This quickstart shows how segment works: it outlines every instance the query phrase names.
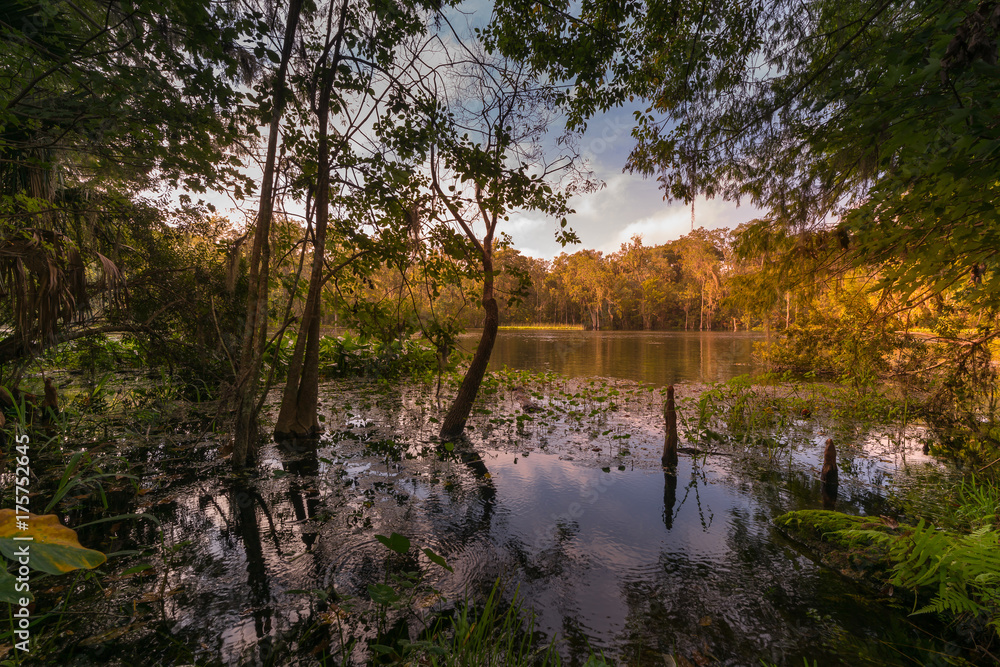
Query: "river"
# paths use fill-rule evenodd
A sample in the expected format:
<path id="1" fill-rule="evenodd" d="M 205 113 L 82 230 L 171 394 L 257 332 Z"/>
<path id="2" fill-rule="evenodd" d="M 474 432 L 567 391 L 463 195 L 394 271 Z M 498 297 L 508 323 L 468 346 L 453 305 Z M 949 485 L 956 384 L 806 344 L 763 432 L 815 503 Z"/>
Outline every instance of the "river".
<path id="1" fill-rule="evenodd" d="M 600 377 L 619 378 L 663 386 L 680 382 L 710 382 L 727 380 L 736 375 L 748 373 L 753 369 L 752 354 L 754 343 L 764 339 L 762 334 L 721 332 L 582 331 L 564 330 L 501 330 L 498 335 L 491 358 L 491 369 L 508 368 L 541 371 L 551 371 L 571 377 Z M 471 350 L 478 339 L 479 333 L 469 333 L 463 340 L 463 348 Z"/>

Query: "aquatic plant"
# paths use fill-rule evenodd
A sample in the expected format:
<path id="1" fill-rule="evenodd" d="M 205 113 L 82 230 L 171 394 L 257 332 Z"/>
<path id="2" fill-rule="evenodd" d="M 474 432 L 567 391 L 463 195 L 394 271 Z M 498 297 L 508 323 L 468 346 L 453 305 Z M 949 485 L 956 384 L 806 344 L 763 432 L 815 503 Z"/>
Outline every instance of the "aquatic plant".
<path id="1" fill-rule="evenodd" d="M 844 530 L 841 534 L 851 539 L 866 539 L 888 548 L 888 557 L 895 563 L 892 584 L 910 589 L 918 594 L 930 595 L 930 601 L 918 609 L 915 598 L 913 615 L 932 612 L 970 619 L 980 618 L 1000 635 L 1000 533 L 985 526 L 981 527 L 966 535 L 959 535 L 938 529 L 921 519 L 917 525 L 896 536 L 877 531 L 860 529 Z"/>
<path id="2" fill-rule="evenodd" d="M 902 526 L 887 518 L 855 516 L 824 510 L 802 510 L 775 517 L 775 525 L 819 551 L 825 562 L 845 574 L 858 578 L 866 577 L 884 592 L 899 587 L 913 594 L 912 614 L 934 613 L 980 634 L 984 631 L 994 639 L 1000 634 L 1000 533 L 985 525 L 965 535 L 939 529 L 921 519 L 916 526 Z"/>
<path id="3" fill-rule="evenodd" d="M 978 479 L 975 476 L 962 480 L 957 490 L 957 497 L 958 505 L 955 511 L 956 517 L 964 522 L 971 528 L 987 527 L 1000 528 L 1000 486 L 993 480 Z"/>

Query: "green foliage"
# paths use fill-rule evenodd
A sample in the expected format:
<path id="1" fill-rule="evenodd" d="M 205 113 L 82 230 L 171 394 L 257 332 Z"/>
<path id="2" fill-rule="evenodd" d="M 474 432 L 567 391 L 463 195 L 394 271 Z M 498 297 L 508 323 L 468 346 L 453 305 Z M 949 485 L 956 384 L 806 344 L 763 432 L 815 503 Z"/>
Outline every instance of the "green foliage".
<path id="1" fill-rule="evenodd" d="M 510 603 L 505 605 L 502 601 L 503 588 L 499 579 L 481 607 L 466 601 L 452 617 L 442 622 L 432 635 L 434 639 L 424 649 L 430 656 L 430 664 L 439 667 L 461 667 L 467 665 L 499 666 L 506 665 L 526 665 L 553 666 L 562 664 L 554 642 L 537 648 L 534 641 L 534 617 L 529 612 L 527 623 L 523 620 L 525 613 L 522 600 L 516 591 Z M 607 663 L 592 655 L 587 663 L 588 667 L 604 667 Z"/>
<path id="2" fill-rule="evenodd" d="M 348 333 L 337 336 L 324 336 L 320 339 L 319 352 L 320 376 L 324 378 L 351 377 L 357 376 L 381 379 L 393 379 L 404 375 L 425 376 L 438 371 L 438 358 L 434 349 L 418 340 L 406 339 L 402 341 L 394 340 L 386 342 Z M 295 335 L 286 333 L 280 345 L 272 344 L 264 357 L 276 365 L 279 374 L 283 374 L 295 344 Z M 458 359 L 452 359 L 453 365 Z"/>
<path id="3" fill-rule="evenodd" d="M 979 341 L 962 345 L 960 339 L 954 349 L 945 351 L 949 363 L 933 387 L 933 392 L 928 402 L 929 421 L 938 439 L 934 449 L 936 454 L 969 461 L 977 465 L 994 461 L 1000 453 L 1000 405 L 996 391 L 998 379 L 992 349 Z"/>
<path id="4" fill-rule="evenodd" d="M 85 371 L 91 380 L 96 380 L 98 375 L 127 368 L 136 368 L 143 365 L 145 358 L 135 339 L 128 336 L 112 337 L 105 335 L 95 335 L 47 349 L 40 361 L 48 367 Z"/>
<path id="5" fill-rule="evenodd" d="M 881 285 L 898 284 L 911 294 L 924 289 L 935 291 L 973 274 L 967 300 L 996 304 L 1000 276 L 993 269 L 998 228 L 996 169 L 998 137 L 994 123 L 998 98 L 997 23 L 993 5 L 971 0 L 925 0 L 914 3 L 847 3 L 815 0 L 793 7 L 781 0 L 758 3 L 718 1 L 707 14 L 699 4 L 665 6 L 657 2 L 584 2 L 572 7 L 537 5 L 525 0 L 501 0 L 486 35 L 496 50 L 523 58 L 557 80 L 574 83 L 564 99 L 573 124 L 583 125 L 593 112 L 640 99 L 632 135 L 638 140 L 627 165 L 637 172 L 658 177 L 668 198 L 691 200 L 698 193 L 748 199 L 768 211 L 768 225 L 785 228 L 826 227 L 830 218 L 841 218 L 840 229 L 854 259 L 884 265 Z"/>
<path id="6" fill-rule="evenodd" d="M 788 422 L 789 414 L 782 402 L 766 394 L 754 385 L 752 378 L 748 375 L 741 375 L 722 383 L 715 383 L 699 397 L 697 404 L 697 423 L 695 431 L 702 439 L 720 439 L 724 437 L 743 444 L 778 444 L 770 436 Z"/>
<path id="7" fill-rule="evenodd" d="M 1000 533 L 986 525 L 968 534 L 958 535 L 937 529 L 921 519 L 916 526 L 900 535 L 889 535 L 878 531 L 853 529 L 844 531 L 843 535 L 851 539 L 865 539 L 880 543 L 888 548 L 888 557 L 895 562 L 892 580 L 893 584 L 932 595 L 929 602 L 912 613 L 947 613 L 954 616 L 983 617 L 996 634 L 1000 632 Z"/>
<path id="8" fill-rule="evenodd" d="M 984 527 L 990 527 L 994 529 L 1000 529 L 1000 485 L 994 480 L 979 479 L 973 477 L 961 481 L 957 496 L 958 506 L 955 510 L 956 517 L 963 525 L 973 529 Z"/>
<path id="9" fill-rule="evenodd" d="M 0 290 L 10 297 L 0 304 L 0 361 L 20 361 L 101 317 L 105 326 L 119 330 L 154 330 L 149 320 L 130 320 L 125 264 L 138 257 L 148 259 L 131 233 L 153 217 L 162 220 L 163 202 L 149 203 L 140 193 L 165 185 L 201 193 L 209 186 L 248 184 L 239 172 L 241 162 L 230 151 L 237 139 L 247 139 L 243 99 L 236 80 L 249 78 L 256 62 L 240 45 L 259 33 L 261 14 L 194 0 L 137 3 L 99 0 L 36 2 L 13 0 L 0 7 L 0 39 L 5 45 L 0 61 L 0 210 Z M 190 204 L 190 194 L 180 194 L 182 209 Z"/>
<path id="10" fill-rule="evenodd" d="M 239 43 L 258 34 L 260 14 L 242 14 L 210 3 L 185 0 L 137 4 L 95 1 L 42 3 L 14 0 L 0 9 L 0 36 L 7 47 L 0 59 L 5 106 L 0 115 L 1 190 L 6 195 L 23 194 L 48 200 L 57 183 L 70 186 L 109 178 L 148 187 L 158 179 L 197 191 L 234 175 L 237 163 L 225 150 L 241 134 L 242 94 L 236 90 L 238 80 L 246 78 L 257 64 Z"/>
<path id="11" fill-rule="evenodd" d="M 764 360 L 772 369 L 802 372 L 812 371 L 817 374 L 832 376 L 858 387 L 876 385 L 889 370 L 891 355 L 907 343 L 907 339 L 894 331 L 892 322 L 876 316 L 864 293 L 837 295 L 834 310 L 817 309 L 785 331 L 782 339 L 764 350 Z"/>
<path id="12" fill-rule="evenodd" d="M 774 518 L 775 525 L 804 537 L 829 542 L 844 547 L 856 545 L 864 534 L 869 537 L 864 543 L 868 544 L 879 543 L 876 539 L 870 538 L 870 533 L 886 534 L 887 526 L 879 520 L 867 517 L 849 515 L 829 510 L 798 510 Z M 849 535 L 843 531 L 857 531 Z"/>

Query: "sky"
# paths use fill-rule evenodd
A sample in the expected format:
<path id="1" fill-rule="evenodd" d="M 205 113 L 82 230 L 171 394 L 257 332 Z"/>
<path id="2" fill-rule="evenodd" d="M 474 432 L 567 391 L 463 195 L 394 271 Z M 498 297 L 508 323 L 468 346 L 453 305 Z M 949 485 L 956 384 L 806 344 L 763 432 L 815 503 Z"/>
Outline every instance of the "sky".
<path id="1" fill-rule="evenodd" d="M 665 203 L 657 180 L 622 171 L 634 143 L 631 133 L 633 119 L 631 110 L 619 109 L 591 119 L 581 143 L 581 149 L 596 177 L 604 183 L 604 187 L 595 192 L 575 197 L 571 203 L 576 212 L 567 220 L 580 239 L 580 244 L 562 248 L 554 237 L 558 224 L 556 220 L 537 214 L 514 214 L 504 229 L 513 238 L 514 246 L 524 254 L 548 260 L 562 252 L 573 253 L 583 249 L 595 249 L 606 253 L 616 251 L 635 234 L 641 234 L 645 245 L 655 245 L 677 239 L 691 231 L 691 207 L 683 202 Z M 731 228 L 760 216 L 761 211 L 745 203 L 741 206 L 718 199 L 699 197 L 695 203 L 695 226 L 708 229 Z"/>
<path id="2" fill-rule="evenodd" d="M 512 237 L 514 247 L 526 255 L 549 260 L 563 252 L 572 253 L 585 249 L 594 249 L 607 253 L 616 251 L 638 233 L 646 245 L 656 245 L 677 239 L 691 231 L 691 206 L 682 202 L 665 203 L 657 180 L 624 172 L 623 168 L 634 143 L 631 133 L 634 123 L 633 108 L 621 108 L 590 118 L 587 131 L 580 142 L 580 149 L 594 176 L 603 186 L 597 191 L 575 197 L 570 202 L 576 213 L 568 217 L 568 224 L 576 233 L 581 243 L 563 248 L 555 239 L 559 221 L 536 212 L 514 213 L 499 229 Z M 695 226 L 708 229 L 731 228 L 761 215 L 760 211 L 746 204 L 738 208 L 735 203 L 700 197 L 695 201 Z M 234 208 L 234 202 L 221 192 L 204 197 L 235 222 L 256 211 L 256 199 L 241 202 L 242 213 Z M 482 10 L 467 15 L 472 30 L 478 17 L 489 16 L 488 0 L 472 0 L 471 5 L 483 4 Z M 562 132 L 561 126 L 551 128 L 546 143 L 554 147 L 554 137 Z M 290 214 L 302 214 L 301 206 L 288 202 Z M 249 173 L 260 173 L 254 164 L 245 166 Z M 266 137 L 266 128 L 261 128 L 262 135 Z"/>

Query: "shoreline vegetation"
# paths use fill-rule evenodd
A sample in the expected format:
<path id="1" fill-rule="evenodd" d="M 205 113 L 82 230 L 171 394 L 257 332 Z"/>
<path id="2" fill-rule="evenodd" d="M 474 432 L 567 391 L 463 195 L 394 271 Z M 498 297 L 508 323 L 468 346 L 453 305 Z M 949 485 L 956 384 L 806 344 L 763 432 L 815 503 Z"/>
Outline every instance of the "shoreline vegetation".
<path id="1" fill-rule="evenodd" d="M 532 330 L 571 331 L 581 331 L 585 330 L 584 325 L 565 324 L 527 323 L 529 324 L 505 325 L 500 325 L 499 330 L 504 331 Z"/>

